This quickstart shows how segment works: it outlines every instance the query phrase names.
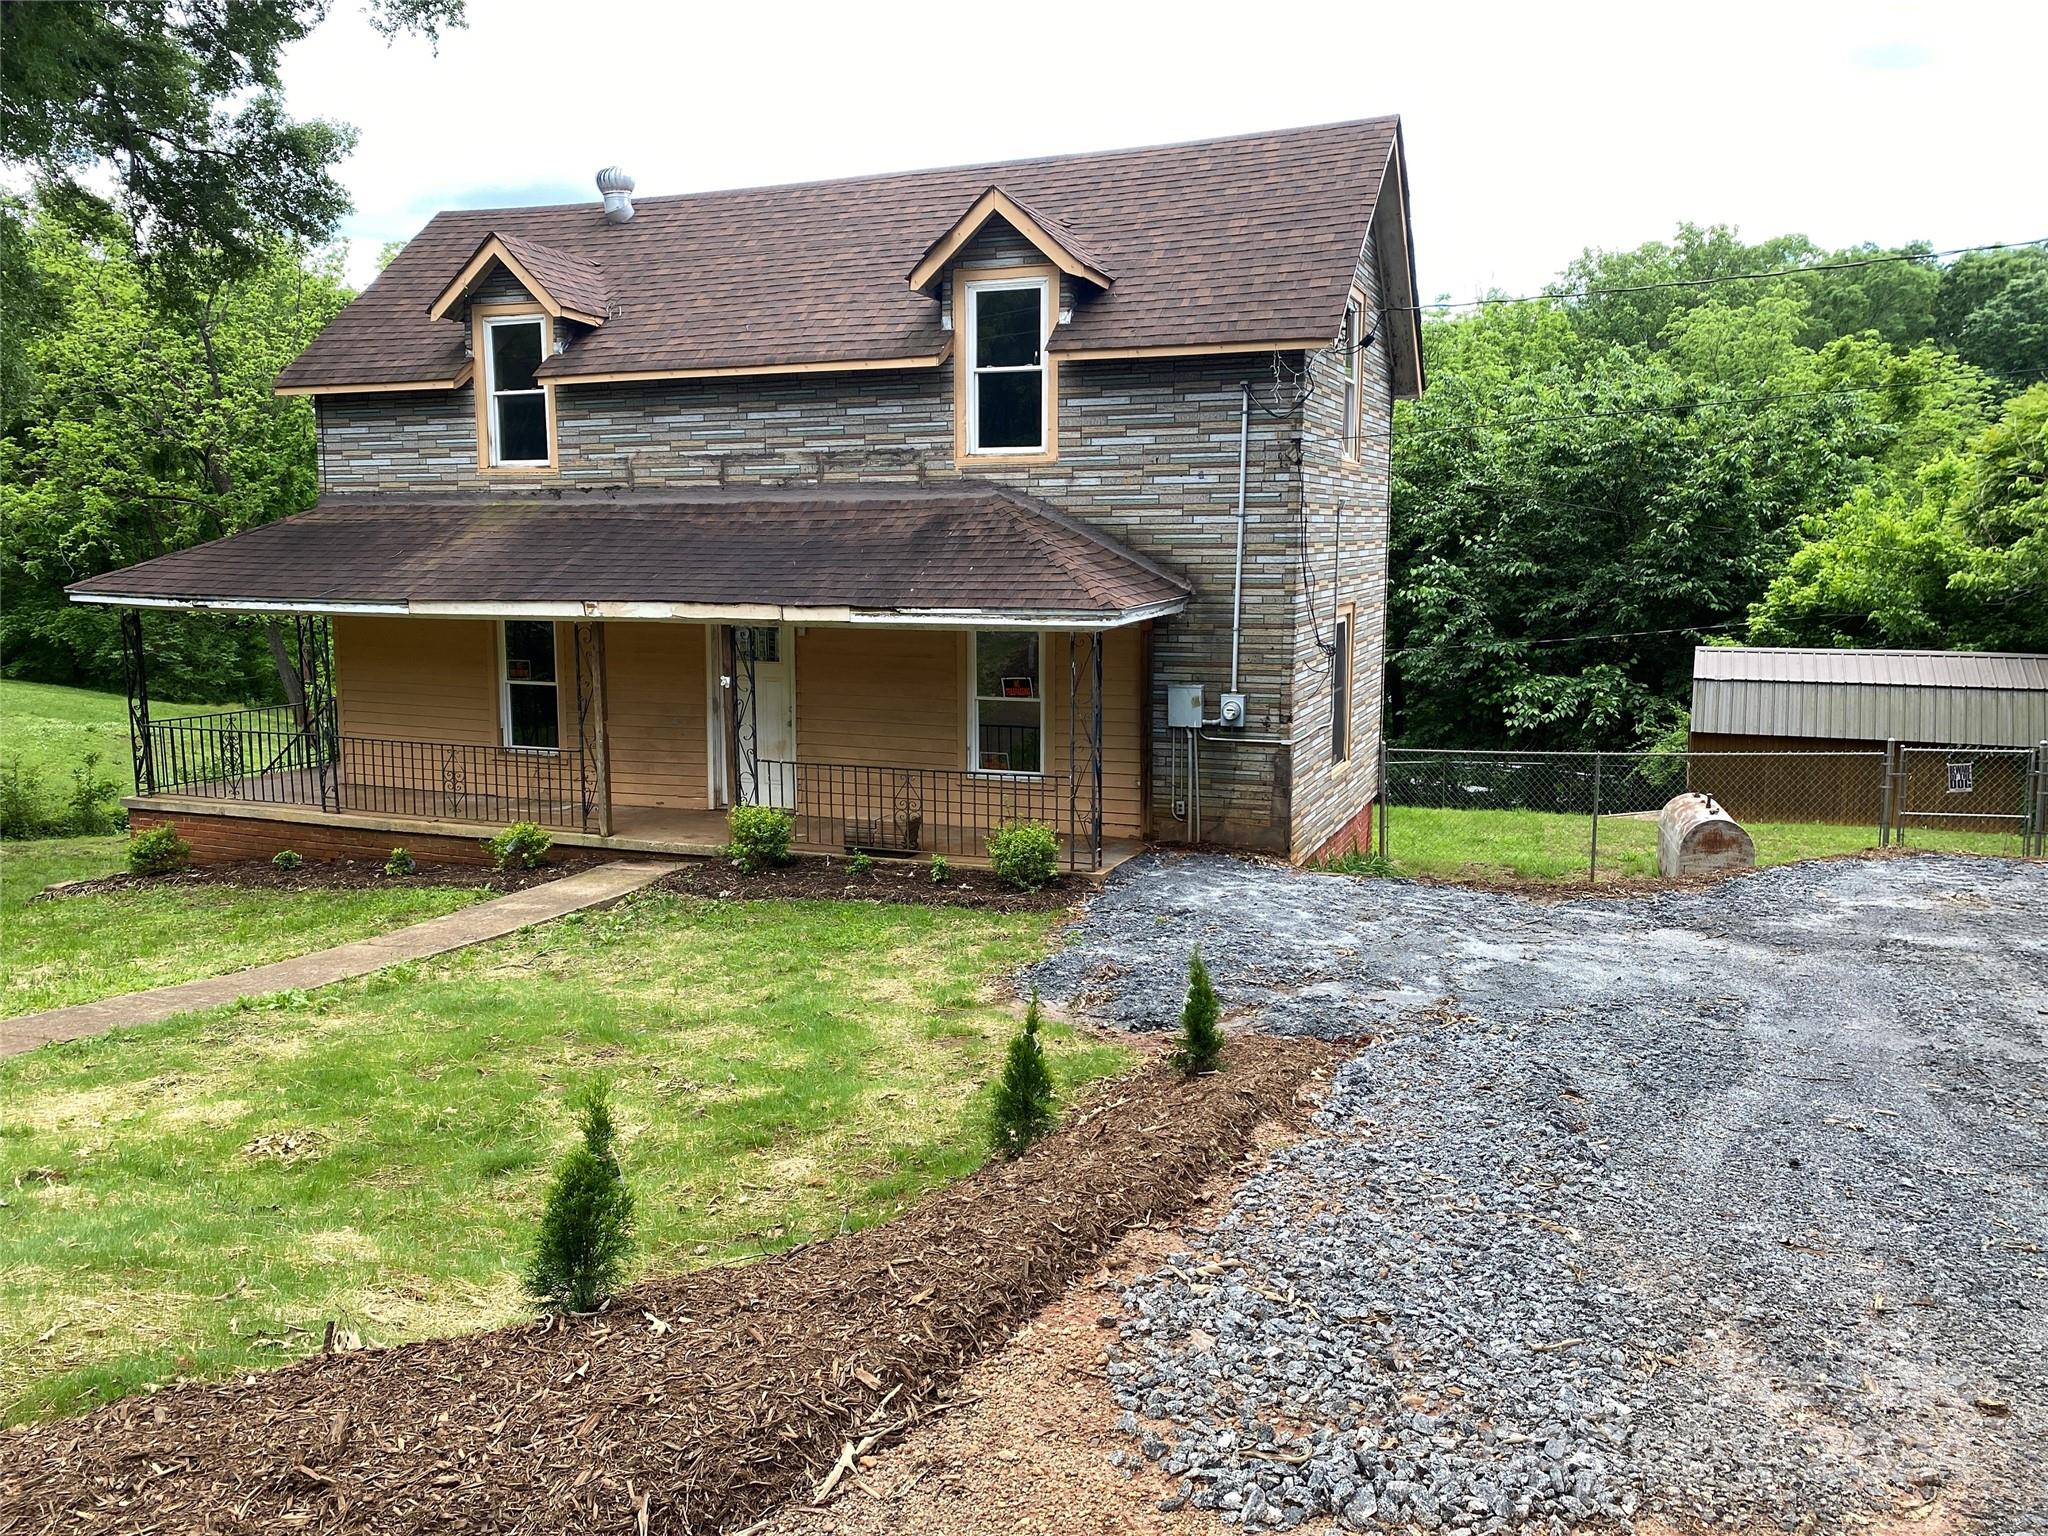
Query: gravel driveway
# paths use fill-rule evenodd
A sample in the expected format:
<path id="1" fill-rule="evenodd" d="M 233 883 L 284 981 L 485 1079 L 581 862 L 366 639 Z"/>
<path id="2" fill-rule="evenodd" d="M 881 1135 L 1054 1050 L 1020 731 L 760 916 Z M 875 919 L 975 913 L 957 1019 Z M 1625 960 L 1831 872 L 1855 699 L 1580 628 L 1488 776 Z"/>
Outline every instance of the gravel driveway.
<path id="1" fill-rule="evenodd" d="M 1178 1010 L 1188 947 L 1198 943 L 1239 1023 L 1273 1031 L 1378 1036 L 1340 1075 L 1316 1136 L 1280 1154 L 1238 1191 L 1230 1216 L 1202 1246 L 1127 1293 L 1111 1370 L 1133 1451 L 1182 1476 L 1181 1497 L 1252 1527 L 1293 1526 L 1312 1515 L 1479 1532 L 1595 1526 L 1943 1530 L 2048 1534 L 2048 870 L 2007 861 L 1930 857 L 1807 864 L 1652 897 L 1541 902 L 1485 892 L 1317 875 L 1220 858 L 1152 857 L 1125 867 L 1034 980 L 1052 1004 L 1136 1029 L 1169 1026 Z"/>

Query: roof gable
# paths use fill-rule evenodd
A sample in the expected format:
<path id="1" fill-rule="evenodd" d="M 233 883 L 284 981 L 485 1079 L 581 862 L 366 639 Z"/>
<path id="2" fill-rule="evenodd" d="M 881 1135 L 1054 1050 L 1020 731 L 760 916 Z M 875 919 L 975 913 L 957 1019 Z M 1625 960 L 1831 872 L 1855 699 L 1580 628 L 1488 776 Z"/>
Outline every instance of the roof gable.
<path id="1" fill-rule="evenodd" d="M 1115 280 L 1086 249 L 1073 231 L 1061 222 L 1036 211 L 998 186 L 989 186 L 952 225 L 927 247 L 909 275 L 909 286 L 916 291 L 929 292 L 939 283 L 945 269 L 992 219 L 1002 219 L 1062 272 L 1106 291 Z"/>
<path id="2" fill-rule="evenodd" d="M 1068 358 L 1303 349 L 1327 344 L 1338 332 L 1356 261 L 1398 152 L 1399 120 L 1383 118 L 1186 144 L 793 185 L 638 199 L 632 221 L 607 224 L 598 203 L 440 213 L 280 377 L 280 388 L 308 391 L 447 387 L 464 365 L 461 328 L 428 317 L 443 292 L 491 236 L 516 254 L 527 241 L 574 261 L 609 285 L 613 313 L 541 367 L 555 382 L 936 365 L 949 354 L 938 298 L 906 282 L 936 239 L 995 188 L 1070 258 L 1115 281 L 1106 290 L 1091 286 L 1050 345 Z M 1406 262 L 1384 296 L 1389 310 L 1415 303 Z"/>
<path id="3" fill-rule="evenodd" d="M 603 274 L 585 258 L 526 238 L 492 231 L 485 238 L 428 306 L 428 320 L 439 321 L 458 308 L 484 281 L 493 265 L 509 272 L 549 315 L 594 327 L 604 324 L 610 304 Z"/>

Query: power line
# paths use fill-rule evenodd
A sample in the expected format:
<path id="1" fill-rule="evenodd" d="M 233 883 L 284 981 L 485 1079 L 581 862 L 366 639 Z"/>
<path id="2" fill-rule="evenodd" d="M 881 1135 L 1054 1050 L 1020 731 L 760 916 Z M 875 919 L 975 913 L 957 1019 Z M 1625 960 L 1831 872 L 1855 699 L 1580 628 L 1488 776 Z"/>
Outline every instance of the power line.
<path id="1" fill-rule="evenodd" d="M 1918 262 L 1976 253 L 2048 246 L 2048 236 L 2035 239 L 1992 243 L 1937 251 L 1898 253 L 1832 262 L 1691 279 L 1673 279 L 1641 284 L 1562 291 L 1516 297 L 1492 296 L 1473 300 L 1383 307 L 1391 311 L 1426 313 L 1509 304 L 1548 302 L 1614 296 L 1672 289 L 1710 287 L 1725 283 L 1764 280 L 1906 262 Z"/>

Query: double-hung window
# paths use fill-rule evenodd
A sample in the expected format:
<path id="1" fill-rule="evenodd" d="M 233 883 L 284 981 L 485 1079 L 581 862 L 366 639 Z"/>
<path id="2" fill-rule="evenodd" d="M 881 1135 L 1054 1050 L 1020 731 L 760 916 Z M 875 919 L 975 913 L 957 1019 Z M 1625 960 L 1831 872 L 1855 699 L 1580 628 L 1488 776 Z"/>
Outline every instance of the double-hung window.
<path id="1" fill-rule="evenodd" d="M 1331 756 L 1334 763 L 1348 762 L 1351 751 L 1351 720 L 1353 685 L 1353 654 L 1352 613 L 1347 608 L 1336 617 L 1333 637 L 1332 674 L 1332 725 Z"/>
<path id="2" fill-rule="evenodd" d="M 555 629 L 552 622 L 509 620 L 502 623 L 502 658 L 504 743 L 509 747 L 553 750 L 559 747 L 559 699 L 556 662 Z"/>
<path id="3" fill-rule="evenodd" d="M 971 767 L 979 771 L 1036 774 L 1043 772 L 1044 702 L 1040 665 L 1041 651 L 1039 634 L 1027 631 L 981 631 L 974 633 L 970 733 L 973 756 Z"/>
<path id="4" fill-rule="evenodd" d="M 1360 386 L 1361 372 L 1360 340 L 1363 328 L 1363 305 L 1355 294 L 1347 303 L 1340 343 L 1342 350 L 1343 403 L 1342 452 L 1346 459 L 1359 457 L 1362 410 Z"/>
<path id="5" fill-rule="evenodd" d="M 1051 282 L 1043 277 L 967 282 L 966 299 L 968 412 L 967 443 L 969 453 L 993 455 L 1044 453 L 1048 448 L 1048 374 L 1045 346 L 1050 330 Z"/>
<path id="6" fill-rule="evenodd" d="M 545 357 L 549 319 L 544 315 L 487 318 L 484 323 L 484 379 L 488 406 L 487 423 L 489 462 L 492 467 L 545 467 L 550 461 L 549 396 L 536 371 Z"/>

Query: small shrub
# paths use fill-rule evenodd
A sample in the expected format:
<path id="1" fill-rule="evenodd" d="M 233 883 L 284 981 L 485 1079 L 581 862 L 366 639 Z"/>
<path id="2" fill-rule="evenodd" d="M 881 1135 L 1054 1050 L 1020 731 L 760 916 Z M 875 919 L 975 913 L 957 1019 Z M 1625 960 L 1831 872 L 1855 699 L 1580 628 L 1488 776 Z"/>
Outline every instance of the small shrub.
<path id="1" fill-rule="evenodd" d="M 1183 1074 L 1190 1076 L 1216 1069 L 1220 1060 L 1224 1039 L 1219 1027 L 1220 1002 L 1198 949 L 1191 953 L 1188 991 L 1181 1018 L 1180 1034 L 1170 1060 Z"/>
<path id="2" fill-rule="evenodd" d="M 417 868 L 416 859 L 402 846 L 397 846 L 392 848 L 383 866 L 383 873 L 388 876 L 398 877 L 413 874 Z"/>
<path id="3" fill-rule="evenodd" d="M 549 1189 L 534 1255 L 523 1281 L 528 1294 L 544 1305 L 574 1312 L 592 1312 L 615 1292 L 623 1278 L 633 1235 L 633 1197 L 623 1178 L 614 1147 L 616 1132 L 607 1085 L 601 1081 L 592 1084 L 581 1097 L 579 1108 L 582 1143 L 563 1160 Z"/>
<path id="4" fill-rule="evenodd" d="M 862 877 L 871 875 L 875 867 L 875 858 L 865 850 L 856 850 L 849 860 L 849 873 L 855 876 Z"/>
<path id="5" fill-rule="evenodd" d="M 1369 853 L 1361 852 L 1355 840 L 1350 851 L 1323 859 L 1316 867 L 1322 872 L 1378 878 L 1394 878 L 1397 873 L 1392 861 L 1379 851 Z"/>
<path id="6" fill-rule="evenodd" d="M 122 818 L 119 803 L 120 791 L 115 782 L 98 771 L 101 758 L 98 752 L 88 752 L 80 765 L 72 769 L 72 787 L 66 801 L 63 831 L 72 836 L 103 836 L 114 831 Z"/>
<path id="7" fill-rule="evenodd" d="M 495 866 L 499 871 L 530 870 L 541 866 L 552 844 L 551 835 L 532 821 L 512 824 L 484 843 L 492 855 Z"/>
<path id="8" fill-rule="evenodd" d="M 732 862 L 741 872 L 750 874 L 788 862 L 793 834 L 793 816 L 782 808 L 757 805 L 734 805 L 728 813 L 728 827 L 731 840 L 727 852 Z"/>
<path id="9" fill-rule="evenodd" d="M 1036 891 L 1054 879 L 1058 871 L 1059 845 L 1056 833 L 1046 823 L 1027 821 L 998 826 L 988 837 L 987 847 L 993 870 L 1004 883 L 1022 891 Z"/>
<path id="10" fill-rule="evenodd" d="M 26 839 L 46 835 L 55 830 L 44 799 L 40 772 L 31 765 L 25 765 L 17 758 L 10 758 L 0 765 L 0 839 Z"/>
<path id="11" fill-rule="evenodd" d="M 1038 1036 L 1041 1004 L 1034 989 L 1022 1029 L 1009 1043 L 1003 1072 L 995 1085 L 991 1110 L 991 1142 L 995 1152 L 1014 1159 L 1052 1128 L 1055 1120 L 1053 1083 Z"/>
<path id="12" fill-rule="evenodd" d="M 150 831 L 134 837 L 129 845 L 128 862 L 131 872 L 143 875 L 169 874 L 186 868 L 190 860 L 190 845 L 178 835 L 175 825 L 167 822 Z"/>
<path id="13" fill-rule="evenodd" d="M 935 884 L 945 884 L 951 879 L 951 867 L 949 862 L 943 855 L 934 853 L 929 867 L 931 881 Z"/>
<path id="14" fill-rule="evenodd" d="M 271 862 L 274 868 L 281 871 L 293 871 L 302 867 L 305 861 L 302 856 L 295 851 L 287 848 L 278 851 L 272 858 Z"/>

